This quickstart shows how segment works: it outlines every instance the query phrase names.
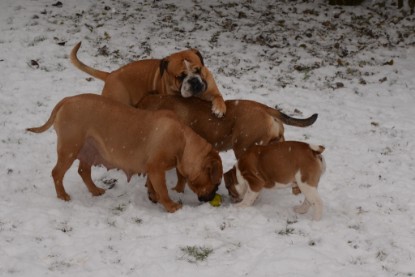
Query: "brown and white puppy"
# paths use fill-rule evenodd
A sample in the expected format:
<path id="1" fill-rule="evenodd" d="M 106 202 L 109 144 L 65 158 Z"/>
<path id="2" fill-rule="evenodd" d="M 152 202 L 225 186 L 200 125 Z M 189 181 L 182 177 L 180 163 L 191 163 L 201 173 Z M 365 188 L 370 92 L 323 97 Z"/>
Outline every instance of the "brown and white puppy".
<path id="1" fill-rule="evenodd" d="M 305 213 L 309 210 L 310 206 L 314 207 L 313 220 L 320 220 L 322 215 L 323 205 L 322 201 L 318 193 L 317 188 L 320 178 L 325 170 L 325 162 L 321 154 L 325 149 L 323 146 L 313 145 L 301 142 L 291 141 L 286 141 L 270 145 L 262 146 L 253 146 L 240 158 L 235 166 L 224 175 L 225 184 L 231 197 L 238 207 L 244 207 L 251 206 L 258 196 L 261 189 L 275 187 L 279 188 L 294 187 L 297 191 L 301 191 L 305 196 L 304 202 L 300 205 L 295 207 L 294 211 L 298 213 Z"/>
<path id="2" fill-rule="evenodd" d="M 204 65 L 203 59 L 199 51 L 195 49 L 190 49 L 175 53 L 163 59 L 151 59 L 136 61 L 126 65 L 112 72 L 106 72 L 95 69 L 84 64 L 77 57 L 77 53 L 80 47 L 81 41 L 72 50 L 70 56 L 71 62 L 79 69 L 105 82 L 102 95 L 116 100 L 129 105 L 134 106 L 147 94 L 152 91 L 156 91 L 161 94 L 166 95 L 180 95 L 185 98 L 195 96 L 206 101 L 211 102 L 211 109 L 214 114 L 219 117 L 223 116 L 226 112 L 226 107 L 221 94 L 211 73 Z"/>
<path id="3" fill-rule="evenodd" d="M 169 197 L 165 181 L 165 171 L 175 167 L 189 182 L 189 186 L 198 196 L 200 201 L 209 201 L 213 198 L 222 179 L 222 164 L 218 152 L 207 142 L 178 120 L 174 113 L 167 111 L 145 111 L 133 108 L 104 97 L 92 94 L 84 94 L 63 99 L 54 108 L 48 121 L 42 127 L 29 128 L 28 131 L 39 133 L 44 131 L 54 125 L 57 136 L 57 149 L 58 159 L 52 173 L 58 198 L 65 200 L 70 200 L 70 196 L 66 192 L 63 185 L 63 177 L 76 158 L 80 161 L 78 171 L 89 191 L 95 196 L 102 195 L 105 191 L 101 188 L 96 187 L 91 178 L 91 165 L 103 165 L 109 168 L 120 168 L 128 175 L 128 181 L 133 174 L 140 173 L 147 173 L 149 181 L 149 195 L 152 201 L 161 203 L 167 211 L 174 212 L 182 206 L 174 202 Z"/>

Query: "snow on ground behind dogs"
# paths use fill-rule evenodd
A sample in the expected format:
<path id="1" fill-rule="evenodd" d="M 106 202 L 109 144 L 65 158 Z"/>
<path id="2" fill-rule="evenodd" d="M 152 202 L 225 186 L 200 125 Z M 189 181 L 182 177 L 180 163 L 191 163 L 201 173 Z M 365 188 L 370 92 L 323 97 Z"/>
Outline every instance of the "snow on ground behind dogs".
<path id="1" fill-rule="evenodd" d="M 413 261 L 415 257 L 414 154 L 415 31 L 414 16 L 384 1 L 365 1 L 361 7 L 338 7 L 325 5 L 325 1 L 245 1 L 239 2 L 211 1 L 146 1 L 139 3 L 122 1 L 66 1 L 62 3 L 51 1 L 7 1 L 0 2 L 0 69 L 1 176 L 0 195 L 0 274 L 11 276 L 94 276 L 98 275 L 183 276 L 224 274 L 230 276 L 414 276 Z M 314 125 L 305 129 L 286 126 L 286 138 L 325 145 L 327 171 L 320 183 L 320 192 L 325 204 L 322 222 L 311 222 L 311 214 L 297 215 L 291 209 L 303 199 L 287 190 L 266 190 L 252 208 L 242 209 L 232 207 L 223 184 L 219 188 L 225 202 L 219 209 L 200 203 L 188 188 L 183 195 L 170 192 L 171 197 L 184 203 L 183 209 L 173 214 L 166 213 L 161 206 L 152 204 L 147 198 L 143 177 L 135 176 L 128 184 L 124 173 L 94 167 L 93 178 L 99 186 L 106 187 L 115 182 L 116 186 L 101 197 L 91 197 L 76 172 L 76 163 L 66 175 L 65 186 L 73 201 L 66 203 L 57 199 L 50 174 L 56 160 L 56 136 L 52 130 L 39 135 L 26 133 L 25 128 L 44 124 L 54 106 L 63 97 L 84 92 L 100 92 L 103 84 L 74 68 L 69 62 L 68 54 L 77 41 L 83 41 L 78 57 L 87 64 L 109 72 L 133 60 L 152 57 L 159 58 L 187 47 L 196 47 L 201 51 L 225 98 L 251 99 L 274 106 L 295 117 L 306 117 L 317 111 L 319 117 Z M 221 153 L 225 171 L 235 163 L 232 152 Z M 168 172 L 168 187 L 173 187 L 176 180 L 174 172 Z"/>

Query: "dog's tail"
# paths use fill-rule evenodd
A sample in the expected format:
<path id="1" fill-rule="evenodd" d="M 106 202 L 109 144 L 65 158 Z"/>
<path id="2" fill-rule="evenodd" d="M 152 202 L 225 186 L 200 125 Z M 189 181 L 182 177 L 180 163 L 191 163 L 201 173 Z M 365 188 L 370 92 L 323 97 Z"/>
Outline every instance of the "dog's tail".
<path id="1" fill-rule="evenodd" d="M 303 119 L 294 118 L 287 115 L 275 109 L 268 107 L 267 106 L 268 113 L 275 118 L 277 118 L 283 122 L 284 124 L 293 126 L 302 127 L 306 127 L 311 125 L 317 120 L 318 116 L 318 114 L 314 114 L 311 116 L 307 118 Z"/>
<path id="2" fill-rule="evenodd" d="M 321 168 L 321 174 L 323 174 L 324 173 L 326 169 L 326 165 L 325 160 L 322 154 L 324 152 L 325 148 L 325 147 L 321 145 L 309 144 L 310 149 L 312 150 L 316 157 L 320 160 Z"/>
<path id="3" fill-rule="evenodd" d="M 94 77 L 104 81 L 109 74 L 108 72 L 98 70 L 93 68 L 86 65 L 77 58 L 77 53 L 81 45 L 81 41 L 75 45 L 70 54 L 70 59 L 73 65 L 82 71 Z"/>
<path id="4" fill-rule="evenodd" d="M 325 149 L 325 147 L 321 145 L 309 144 L 310 149 L 315 153 L 318 154 L 324 153 L 323 152 Z"/>
<path id="5" fill-rule="evenodd" d="M 53 124 L 55 120 L 57 114 L 63 104 L 65 99 L 63 99 L 56 105 L 52 111 L 50 116 L 46 123 L 41 126 L 37 127 L 28 128 L 25 130 L 36 133 L 41 133 L 49 129 Z"/>

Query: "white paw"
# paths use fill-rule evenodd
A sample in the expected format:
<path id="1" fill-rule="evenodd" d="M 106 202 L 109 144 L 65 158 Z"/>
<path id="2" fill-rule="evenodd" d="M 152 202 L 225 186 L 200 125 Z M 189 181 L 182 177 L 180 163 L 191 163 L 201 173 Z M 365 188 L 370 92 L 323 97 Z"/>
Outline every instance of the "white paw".
<path id="1" fill-rule="evenodd" d="M 307 212 L 309 208 L 309 206 L 307 205 L 302 204 L 302 205 L 295 206 L 294 209 L 293 207 L 294 212 L 301 214 L 303 214 L 307 213 Z"/>
<path id="2" fill-rule="evenodd" d="M 213 106 L 212 109 L 212 113 L 214 113 L 216 117 L 217 116 L 219 118 L 223 117 L 224 113 L 225 112 L 223 112 L 219 109 L 217 107 Z"/>
<path id="3" fill-rule="evenodd" d="M 239 208 L 245 208 L 250 206 L 252 206 L 246 203 L 240 202 L 235 204 L 234 203 L 234 207 Z"/>

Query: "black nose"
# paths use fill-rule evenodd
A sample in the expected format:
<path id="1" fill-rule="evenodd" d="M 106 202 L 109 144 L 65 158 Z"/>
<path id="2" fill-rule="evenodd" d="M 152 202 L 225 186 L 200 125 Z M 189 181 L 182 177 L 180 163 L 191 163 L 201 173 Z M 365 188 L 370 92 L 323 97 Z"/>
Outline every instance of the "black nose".
<path id="1" fill-rule="evenodd" d="M 199 196 L 198 199 L 200 202 L 208 202 L 214 199 L 215 196 L 218 189 L 218 185 L 209 195 Z"/>
<path id="2" fill-rule="evenodd" d="M 194 95 L 198 94 L 202 92 L 204 88 L 204 84 L 203 83 L 199 78 L 195 77 L 194 77 L 188 80 L 189 85 L 190 83 L 191 90 Z"/>

